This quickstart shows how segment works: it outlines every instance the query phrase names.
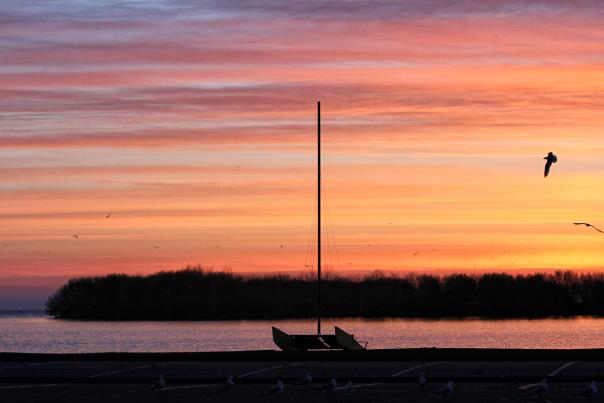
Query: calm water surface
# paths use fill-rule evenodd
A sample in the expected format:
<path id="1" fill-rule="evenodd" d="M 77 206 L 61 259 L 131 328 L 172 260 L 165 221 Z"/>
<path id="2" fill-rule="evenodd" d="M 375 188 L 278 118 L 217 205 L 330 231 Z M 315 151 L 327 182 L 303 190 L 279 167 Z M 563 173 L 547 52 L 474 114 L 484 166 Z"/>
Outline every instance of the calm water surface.
<path id="1" fill-rule="evenodd" d="M 17 314 L 0 313 L 0 351 L 7 352 L 77 353 L 84 352 L 152 352 L 227 351 L 269 349 L 276 349 L 272 341 L 271 325 L 290 333 L 314 333 L 316 323 L 309 320 L 175 322 L 128 321 L 124 322 L 88 321 L 71 321 L 51 319 L 39 313 L 22 312 Z M 525 348 L 604 348 L 604 318 L 577 317 L 568 319 L 559 318 L 526 320 L 522 319 L 502 320 L 468 319 L 421 320 L 395 319 L 366 320 L 357 318 L 329 320 L 323 322 L 323 331 L 332 333 L 335 324 L 356 335 L 357 339 L 368 342 L 368 348 L 444 347 Z"/>

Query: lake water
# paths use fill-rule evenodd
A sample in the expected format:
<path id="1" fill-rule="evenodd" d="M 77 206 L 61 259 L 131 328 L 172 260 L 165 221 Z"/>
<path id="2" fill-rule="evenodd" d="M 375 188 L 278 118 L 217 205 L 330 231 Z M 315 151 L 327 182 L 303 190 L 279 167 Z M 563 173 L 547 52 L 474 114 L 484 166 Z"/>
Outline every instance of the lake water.
<path id="1" fill-rule="evenodd" d="M 275 326 L 289 333 L 313 333 L 316 328 L 315 322 L 310 320 L 172 322 L 130 321 L 124 322 L 55 320 L 36 312 L 0 313 L 0 352 L 58 353 L 103 352 L 166 352 L 225 351 L 276 349 L 272 341 L 271 326 Z M 324 333 L 332 333 L 334 324 L 355 335 L 359 341 L 368 341 L 368 348 L 461 347 L 510 348 L 604 348 L 604 318 L 576 317 L 566 318 L 493 320 L 477 319 L 442 319 L 438 320 L 396 319 L 364 320 L 358 318 L 323 320 Z"/>

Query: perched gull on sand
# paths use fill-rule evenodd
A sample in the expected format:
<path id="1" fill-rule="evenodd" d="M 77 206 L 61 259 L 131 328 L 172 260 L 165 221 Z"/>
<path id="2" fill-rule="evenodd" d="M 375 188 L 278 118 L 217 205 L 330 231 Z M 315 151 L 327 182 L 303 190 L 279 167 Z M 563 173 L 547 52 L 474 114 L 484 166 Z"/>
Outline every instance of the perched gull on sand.
<path id="1" fill-rule="evenodd" d="M 422 389 L 426 387 L 427 381 L 423 372 L 419 374 L 418 383 L 419 385 Z"/>
<path id="2" fill-rule="evenodd" d="M 549 388 L 547 383 L 547 379 L 543 378 L 545 379 L 542 379 L 541 383 L 537 384 L 535 388 L 533 389 L 533 393 L 538 396 L 541 397 L 549 391 Z"/>
<path id="3" fill-rule="evenodd" d="M 604 233 L 604 231 L 602 231 L 593 225 L 589 223 L 581 222 L 575 222 L 574 225 L 585 225 L 583 226 L 594 228 L 596 230 L 601 233 Z"/>
<path id="4" fill-rule="evenodd" d="M 336 380 L 335 378 L 331 378 L 330 382 L 322 386 L 321 389 L 322 390 L 330 391 L 331 392 L 336 390 L 337 384 Z"/>
<path id="5" fill-rule="evenodd" d="M 283 392 L 284 390 L 284 385 L 282 381 L 280 380 L 278 380 L 275 386 L 264 392 L 264 395 L 278 395 L 278 394 Z"/>
<path id="6" fill-rule="evenodd" d="M 162 390 L 166 385 L 165 377 L 164 374 L 161 374 L 158 381 L 156 383 L 153 387 L 152 390 Z"/>
<path id="7" fill-rule="evenodd" d="M 220 393 L 227 392 L 231 390 L 234 384 L 234 379 L 233 375 L 229 375 L 227 380 L 216 392 L 216 393 Z"/>
<path id="8" fill-rule="evenodd" d="M 436 391 L 433 393 L 436 395 L 445 396 L 449 396 L 453 391 L 453 381 L 449 381 L 447 384 Z"/>
<path id="9" fill-rule="evenodd" d="M 303 385 L 305 388 L 306 390 L 312 383 L 312 376 L 310 372 L 306 372 L 305 376 L 301 379 L 299 383 Z"/>
<path id="10" fill-rule="evenodd" d="M 557 163 L 557 158 L 551 151 L 547 154 L 548 155 L 542 159 L 547 159 L 545 166 L 544 173 L 544 177 L 547 177 L 549 173 L 552 163 Z"/>
<path id="11" fill-rule="evenodd" d="M 345 391 L 345 395 L 347 399 L 352 399 L 352 398 L 354 394 L 354 389 L 351 381 L 349 380 L 347 383 Z"/>
<path id="12" fill-rule="evenodd" d="M 598 387 L 597 389 L 597 384 L 594 380 L 590 385 L 579 392 L 577 392 L 570 395 L 573 396 L 584 396 L 589 397 L 593 396 L 597 393 Z"/>

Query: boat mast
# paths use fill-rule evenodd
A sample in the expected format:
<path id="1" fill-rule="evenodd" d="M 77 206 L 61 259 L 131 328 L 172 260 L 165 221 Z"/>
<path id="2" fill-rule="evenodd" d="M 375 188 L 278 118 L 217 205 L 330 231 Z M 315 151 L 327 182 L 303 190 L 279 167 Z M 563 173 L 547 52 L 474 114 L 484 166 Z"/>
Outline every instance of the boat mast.
<path id="1" fill-rule="evenodd" d="M 318 264 L 317 262 L 318 272 L 317 291 L 318 295 L 317 300 L 317 334 L 321 336 L 321 140 L 320 136 L 321 134 L 320 105 L 320 101 L 317 101 L 317 213 L 317 246 Z"/>

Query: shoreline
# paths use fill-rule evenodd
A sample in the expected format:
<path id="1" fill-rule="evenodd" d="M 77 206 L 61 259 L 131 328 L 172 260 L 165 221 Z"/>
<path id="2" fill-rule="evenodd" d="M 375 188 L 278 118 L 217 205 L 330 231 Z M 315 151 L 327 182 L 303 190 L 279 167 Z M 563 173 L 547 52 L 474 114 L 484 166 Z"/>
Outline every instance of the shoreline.
<path id="1" fill-rule="evenodd" d="M 598 361 L 604 361 L 604 348 L 592 349 L 520 349 L 466 348 L 430 348 L 395 349 L 381 349 L 358 351 L 321 351 L 287 352 L 272 350 L 225 351 L 215 352 L 171 352 L 167 353 L 135 352 L 72 353 L 53 354 L 49 353 L 18 353 L 0 352 L 0 362 L 23 361 L 85 361 L 89 362 L 102 361 L 290 361 L 294 362 L 313 361 L 385 361 L 428 361 L 435 360 L 458 361 Z"/>

